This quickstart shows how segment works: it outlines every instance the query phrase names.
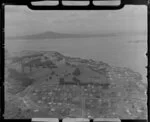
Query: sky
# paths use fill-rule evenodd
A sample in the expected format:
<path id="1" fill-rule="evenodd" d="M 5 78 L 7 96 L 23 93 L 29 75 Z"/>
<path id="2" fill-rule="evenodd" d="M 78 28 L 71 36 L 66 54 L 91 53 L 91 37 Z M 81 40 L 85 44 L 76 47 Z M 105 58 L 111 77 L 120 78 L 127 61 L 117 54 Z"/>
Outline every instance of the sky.
<path id="1" fill-rule="evenodd" d="M 18 36 L 27 35 L 46 32 L 49 31 L 64 33 L 111 33 L 116 32 L 114 33 L 125 32 L 129 33 L 132 32 L 145 32 L 147 29 L 147 23 L 146 14 L 147 9 L 146 6 L 126 6 L 122 9 L 121 10 L 109 11 L 110 10 L 102 11 L 96 11 L 92 10 L 86 11 L 38 11 L 30 10 L 28 7 L 24 6 L 5 6 L 5 32 L 6 36 Z"/>

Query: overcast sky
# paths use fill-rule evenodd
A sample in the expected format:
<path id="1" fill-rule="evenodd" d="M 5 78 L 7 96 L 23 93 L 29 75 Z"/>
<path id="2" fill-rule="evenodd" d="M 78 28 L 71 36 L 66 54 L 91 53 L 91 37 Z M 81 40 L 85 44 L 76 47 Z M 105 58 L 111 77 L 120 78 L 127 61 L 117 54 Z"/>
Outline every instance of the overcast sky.
<path id="1" fill-rule="evenodd" d="M 147 25 L 146 13 L 147 9 L 146 6 L 127 6 L 122 9 L 123 10 L 107 11 L 34 11 L 22 6 L 6 6 L 5 12 L 5 31 L 7 36 L 14 36 L 27 35 L 46 32 L 46 31 L 50 31 L 66 33 L 103 33 L 110 32 L 108 33 L 129 32 L 139 32 L 146 31 Z"/>

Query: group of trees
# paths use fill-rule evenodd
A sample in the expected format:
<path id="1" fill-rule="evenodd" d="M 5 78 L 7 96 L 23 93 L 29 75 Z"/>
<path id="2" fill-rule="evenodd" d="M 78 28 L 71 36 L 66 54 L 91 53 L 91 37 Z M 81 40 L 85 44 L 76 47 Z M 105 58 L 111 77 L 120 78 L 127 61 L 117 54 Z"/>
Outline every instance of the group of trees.
<path id="1" fill-rule="evenodd" d="M 20 57 L 13 57 L 12 59 L 12 63 L 19 63 L 21 66 L 22 72 L 24 72 L 24 68 L 27 67 L 29 67 L 31 73 L 33 67 L 38 67 L 42 66 L 44 68 L 57 68 L 56 63 L 55 65 L 52 61 L 48 60 L 44 62 L 41 62 L 41 58 L 38 56 L 43 56 L 41 54 L 37 54 L 37 55 L 24 56 Z M 31 60 L 26 63 L 24 61 L 27 59 L 29 59 Z"/>
<path id="2" fill-rule="evenodd" d="M 12 68 L 8 69 L 9 75 L 8 77 L 13 79 L 19 82 L 21 82 L 22 85 L 26 87 L 26 86 L 30 85 L 35 81 L 33 79 L 29 78 L 26 74 L 18 72 L 14 69 L 10 69 Z"/>
<path id="3" fill-rule="evenodd" d="M 73 72 L 73 73 L 72 73 L 73 77 L 72 77 L 72 81 L 70 82 L 69 81 L 65 81 L 65 79 L 62 77 L 59 79 L 59 84 L 76 84 L 76 85 L 79 85 L 80 84 L 80 80 L 77 78 L 76 77 L 79 76 L 81 73 L 79 68 L 76 68 Z M 73 81 L 73 82 L 72 82 Z"/>
<path id="4" fill-rule="evenodd" d="M 59 83 L 62 84 L 70 84 L 83 85 L 91 84 L 92 85 L 99 85 L 104 89 L 108 89 L 110 85 L 109 83 L 96 83 L 92 82 L 92 81 L 87 83 L 86 81 L 86 83 L 82 83 L 79 78 L 76 78 L 81 75 L 81 72 L 79 68 L 76 68 L 72 73 L 73 76 L 72 79 L 73 82 L 65 81 L 65 79 L 64 78 L 60 78 Z"/>
<path id="5" fill-rule="evenodd" d="M 8 84 L 11 84 L 8 86 L 12 86 L 7 88 L 7 89 L 9 93 L 16 94 L 22 91 L 27 87 L 32 84 L 35 80 L 28 77 L 26 74 L 18 72 L 14 69 L 10 69 L 12 68 L 8 69 L 8 74 L 9 72 L 8 78 L 6 80 Z"/>
<path id="6" fill-rule="evenodd" d="M 61 85 L 68 84 L 69 85 L 70 84 L 74 84 L 79 85 L 80 84 L 80 80 L 75 77 L 72 78 L 73 82 L 71 81 L 65 81 L 65 79 L 64 78 L 60 78 L 59 81 L 60 86 Z"/>
<path id="7" fill-rule="evenodd" d="M 77 68 L 73 71 L 72 75 L 77 76 L 79 76 L 81 73 L 79 68 Z"/>
<path id="8" fill-rule="evenodd" d="M 80 84 L 80 80 L 78 78 L 74 77 L 71 79 L 76 83 L 74 84 L 79 85 Z"/>
<path id="9" fill-rule="evenodd" d="M 62 85 L 66 82 L 65 81 L 64 78 L 60 78 L 59 80 L 59 84 Z"/>
<path id="10" fill-rule="evenodd" d="M 32 113 L 31 109 L 23 110 L 22 109 L 18 107 L 16 103 L 12 103 L 10 100 L 9 102 L 5 102 L 6 106 L 5 104 L 4 118 L 7 119 L 30 119 L 32 117 Z"/>
<path id="11" fill-rule="evenodd" d="M 57 67 L 52 61 L 48 61 L 42 62 L 41 61 L 40 57 L 39 59 L 34 59 L 30 61 L 29 62 L 24 64 L 25 67 L 29 67 L 30 68 L 30 72 L 31 72 L 33 67 L 37 67 L 35 68 L 39 67 L 48 68 L 57 68 Z"/>

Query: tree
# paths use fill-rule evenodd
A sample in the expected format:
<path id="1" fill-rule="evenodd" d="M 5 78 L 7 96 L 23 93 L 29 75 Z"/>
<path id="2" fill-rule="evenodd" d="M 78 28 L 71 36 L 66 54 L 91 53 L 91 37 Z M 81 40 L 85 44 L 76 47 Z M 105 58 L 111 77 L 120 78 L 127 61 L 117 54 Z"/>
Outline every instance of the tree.
<path id="1" fill-rule="evenodd" d="M 100 84 L 103 90 L 104 89 L 108 89 L 110 85 L 109 83 L 103 83 L 101 84 Z"/>
<path id="2" fill-rule="evenodd" d="M 67 66 L 70 66 L 71 64 L 69 62 L 65 62 Z"/>
<path id="3" fill-rule="evenodd" d="M 50 77 L 49 75 L 49 79 L 52 79 L 51 75 Z"/>
<path id="4" fill-rule="evenodd" d="M 79 68 L 76 68 L 72 74 L 75 76 L 79 76 L 81 73 Z"/>
<path id="5" fill-rule="evenodd" d="M 53 71 L 52 70 L 51 75 L 54 75 L 56 73 Z"/>
<path id="6" fill-rule="evenodd" d="M 73 77 L 72 79 L 78 86 L 80 84 L 80 80 L 75 77 Z"/>
<path id="7" fill-rule="evenodd" d="M 60 78 L 59 80 L 59 84 L 64 84 L 65 82 L 64 78 Z"/>

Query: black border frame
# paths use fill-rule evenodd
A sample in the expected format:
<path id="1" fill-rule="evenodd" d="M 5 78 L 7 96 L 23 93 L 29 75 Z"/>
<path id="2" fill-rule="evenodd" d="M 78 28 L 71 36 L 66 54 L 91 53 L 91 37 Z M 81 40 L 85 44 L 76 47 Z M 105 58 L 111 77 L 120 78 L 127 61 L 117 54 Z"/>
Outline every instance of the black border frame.
<path id="1" fill-rule="evenodd" d="M 47 8 L 39 7 L 38 8 L 31 6 L 30 1 L 41 1 L 39 0 L 3 0 L 2 1 L 0 9 L 0 19 L 1 17 L 0 24 L 0 32 L 1 30 L 0 37 L 0 47 L 1 45 L 0 52 L 0 80 L 2 81 L 0 85 L 0 94 L 1 92 L 0 98 L 1 102 L 0 100 L 0 120 L 4 120 L 3 116 L 4 110 L 4 101 L 2 101 L 2 99 L 4 100 L 4 68 L 3 66 L 5 65 L 4 60 L 5 55 L 4 50 L 5 52 L 4 45 L 4 38 L 5 40 L 4 32 L 5 24 L 4 17 L 5 19 L 4 12 L 5 12 L 4 7 L 6 5 L 24 5 L 29 7 L 30 9 L 37 10 L 41 9 L 42 10 L 117 10 L 122 8 L 126 5 L 146 5 L 147 7 L 147 43 L 147 51 L 146 55 L 148 60 L 147 72 L 147 84 L 148 82 L 147 89 L 147 97 L 148 95 L 147 104 L 148 108 L 149 108 L 150 102 L 149 98 L 150 94 L 150 86 L 149 82 L 150 76 L 150 64 L 149 66 L 150 58 L 150 47 L 149 49 L 150 43 L 150 0 L 121 0 L 121 2 L 120 6 L 113 7 L 107 6 L 100 6 L 96 7 L 92 5 L 93 6 L 89 5 L 88 7 L 82 6 L 73 6 L 65 7 L 60 4 L 60 5 L 54 8 L 48 7 Z M 120 120 L 123 121 L 133 121 L 137 122 L 141 121 L 145 122 L 149 120 L 150 120 L 150 116 L 148 116 L 148 120 Z M 148 109 L 148 115 L 150 114 L 150 110 Z M 20 120 L 23 121 L 27 121 L 27 120 Z M 19 120 L 14 120 L 17 121 L 21 121 Z M 10 120 L 5 120 L 8 121 Z M 58 0 L 60 1 L 62 0 Z M 84 0 L 80 0 L 82 1 Z"/>
<path id="2" fill-rule="evenodd" d="M 56 6 L 35 6 L 30 3 L 32 2 L 41 1 L 45 1 L 43 0 L 27 0 L 21 1 L 17 0 L 19 1 L 15 0 L 5 0 L 5 4 L 8 5 L 25 5 L 29 7 L 30 9 L 35 10 L 117 10 L 122 8 L 126 5 L 147 5 L 148 1 L 149 0 L 120 0 L 121 2 L 121 4 L 116 6 L 108 6 L 110 5 L 104 6 L 95 6 L 93 3 L 94 0 L 50 0 L 53 1 L 57 1 L 60 3 Z M 87 6 L 81 5 L 83 6 L 74 6 L 70 5 L 68 6 L 64 6 L 62 3 L 62 1 L 89 1 L 89 5 Z"/>

